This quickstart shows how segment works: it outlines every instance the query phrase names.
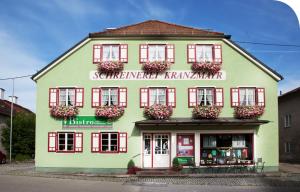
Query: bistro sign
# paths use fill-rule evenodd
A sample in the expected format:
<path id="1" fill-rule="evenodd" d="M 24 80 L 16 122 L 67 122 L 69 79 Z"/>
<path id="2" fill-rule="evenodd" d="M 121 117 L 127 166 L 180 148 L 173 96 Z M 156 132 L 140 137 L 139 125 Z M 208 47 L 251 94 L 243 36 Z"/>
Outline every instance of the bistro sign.
<path id="1" fill-rule="evenodd" d="M 105 119 L 101 119 L 94 116 L 76 116 L 76 117 L 68 119 L 62 121 L 62 127 L 65 128 L 112 128 L 112 122 L 110 122 Z"/>
<path id="2" fill-rule="evenodd" d="M 90 80 L 226 80 L 226 72 L 222 70 L 218 72 L 218 73 L 214 75 L 210 75 L 205 73 L 189 71 L 167 71 L 163 73 L 147 73 L 141 70 L 127 70 L 129 71 L 125 71 L 110 73 L 104 73 L 96 71 L 90 71 L 89 78 L 90 76 Z"/>

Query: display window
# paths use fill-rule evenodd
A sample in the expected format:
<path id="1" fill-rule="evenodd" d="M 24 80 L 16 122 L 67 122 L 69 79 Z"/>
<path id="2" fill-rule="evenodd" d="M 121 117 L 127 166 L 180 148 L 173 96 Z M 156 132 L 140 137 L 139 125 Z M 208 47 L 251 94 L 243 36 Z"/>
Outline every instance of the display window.
<path id="1" fill-rule="evenodd" d="M 200 159 L 201 157 L 200 164 L 203 165 L 217 165 L 240 164 L 253 164 L 253 134 L 201 134 L 201 150 Z"/>
<path id="2" fill-rule="evenodd" d="M 181 135 L 177 135 L 177 157 L 194 157 L 194 135 L 183 135 L 179 134 Z"/>

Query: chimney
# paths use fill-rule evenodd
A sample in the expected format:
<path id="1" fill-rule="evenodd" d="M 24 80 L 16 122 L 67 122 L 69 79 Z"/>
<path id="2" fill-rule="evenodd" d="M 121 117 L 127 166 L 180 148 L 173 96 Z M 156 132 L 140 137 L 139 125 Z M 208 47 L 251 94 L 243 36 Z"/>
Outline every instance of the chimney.
<path id="1" fill-rule="evenodd" d="M 0 89 L 0 99 L 4 100 L 4 97 L 5 89 L 1 88 Z"/>
<path id="2" fill-rule="evenodd" d="M 18 97 L 16 96 L 9 96 L 11 102 L 14 102 L 12 103 L 17 104 Z"/>
<path id="3" fill-rule="evenodd" d="M 280 90 L 280 94 L 279 92 L 280 96 L 281 96 L 283 92 Z"/>

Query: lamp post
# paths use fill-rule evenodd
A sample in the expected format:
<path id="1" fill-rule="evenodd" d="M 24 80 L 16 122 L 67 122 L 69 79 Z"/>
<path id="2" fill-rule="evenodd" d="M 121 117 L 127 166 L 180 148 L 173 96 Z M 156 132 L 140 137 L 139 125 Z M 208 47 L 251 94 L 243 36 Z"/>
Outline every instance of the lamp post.
<path id="1" fill-rule="evenodd" d="M 12 78 L 12 90 L 11 105 L 11 112 L 10 127 L 10 158 L 9 156 L 10 160 L 10 164 L 11 163 L 12 151 L 12 137 L 13 121 L 13 114 L 14 100 L 13 102 L 14 96 L 14 80 L 16 79 Z"/>

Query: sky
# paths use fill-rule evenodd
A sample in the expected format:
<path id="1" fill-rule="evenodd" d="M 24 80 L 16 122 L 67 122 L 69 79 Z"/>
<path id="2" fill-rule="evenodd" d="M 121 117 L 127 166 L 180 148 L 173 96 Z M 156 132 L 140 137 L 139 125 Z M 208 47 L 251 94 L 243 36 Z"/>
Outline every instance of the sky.
<path id="1" fill-rule="evenodd" d="M 256 57 L 281 74 L 285 79 L 279 83 L 279 89 L 284 92 L 300 86 L 300 69 L 299 65 L 300 47 L 300 33 L 299 22 L 295 13 L 287 4 L 273 0 L 143 0 L 0 0 L 0 78 L 28 75 L 35 73 L 85 37 L 91 32 L 101 31 L 110 27 L 118 27 L 144 21 L 144 20 L 155 19 L 187 26 L 223 32 L 232 35 L 232 40 L 240 42 L 253 42 L 286 45 L 299 45 L 297 46 L 272 46 L 244 43 L 237 43 Z M 15 80 L 15 95 L 19 97 L 18 103 L 34 111 L 36 99 L 36 84 L 29 78 Z M 12 80 L 8 81 L 0 81 L 0 88 L 6 89 L 5 98 L 12 94 Z"/>

